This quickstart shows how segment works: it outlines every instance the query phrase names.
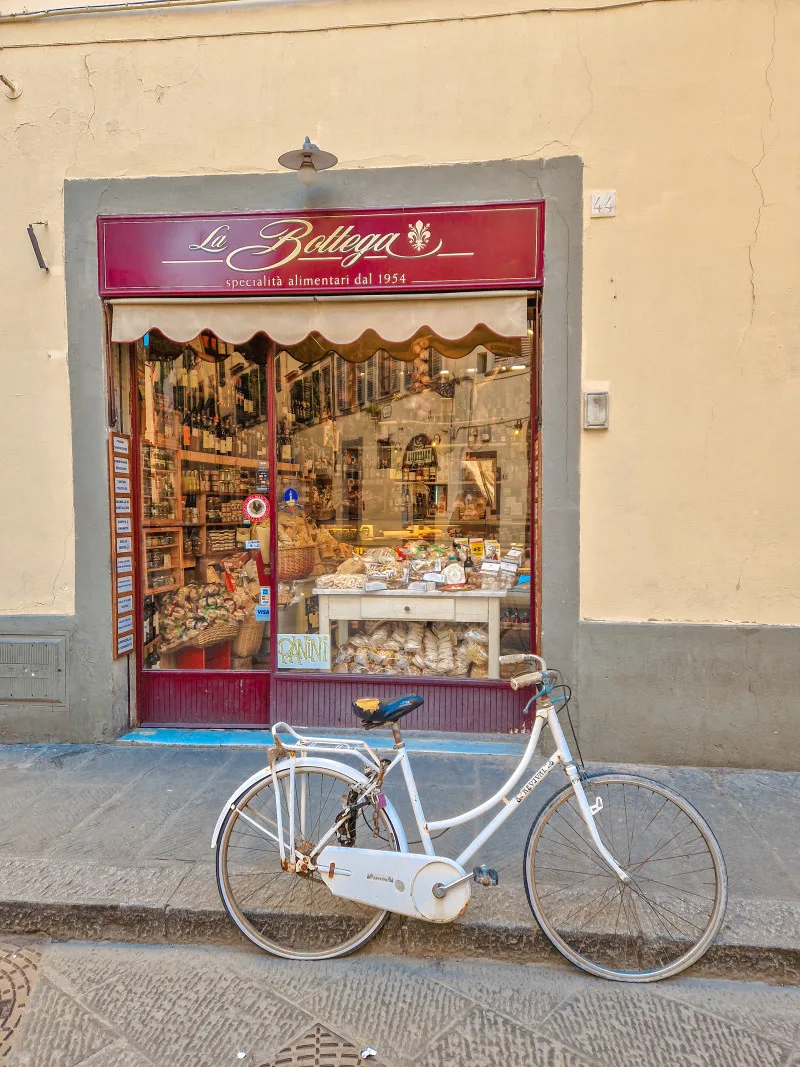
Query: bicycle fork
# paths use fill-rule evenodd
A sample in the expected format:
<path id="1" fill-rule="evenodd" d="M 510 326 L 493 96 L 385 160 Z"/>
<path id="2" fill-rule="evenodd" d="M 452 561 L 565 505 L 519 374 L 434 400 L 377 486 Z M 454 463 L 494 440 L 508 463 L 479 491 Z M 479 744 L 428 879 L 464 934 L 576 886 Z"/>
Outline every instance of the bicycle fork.
<path id="1" fill-rule="evenodd" d="M 558 718 L 557 710 L 549 699 L 542 707 L 537 709 L 537 715 L 546 719 L 557 748 L 557 753 L 561 754 L 565 772 L 569 779 L 576 797 L 579 809 L 596 849 L 605 862 L 623 883 L 630 883 L 631 877 L 617 862 L 601 839 L 594 819 L 595 811 L 588 801 L 578 769 L 572 756 Z M 602 806 L 602 801 L 597 809 L 598 814 Z"/>

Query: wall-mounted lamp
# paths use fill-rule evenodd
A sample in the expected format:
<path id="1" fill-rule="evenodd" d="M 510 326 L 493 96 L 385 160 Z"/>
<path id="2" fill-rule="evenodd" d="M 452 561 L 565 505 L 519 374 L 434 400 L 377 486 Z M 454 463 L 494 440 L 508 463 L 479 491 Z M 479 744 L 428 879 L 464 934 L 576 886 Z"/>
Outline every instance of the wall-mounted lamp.
<path id="1" fill-rule="evenodd" d="M 519 437 L 521 433 L 523 425 L 521 419 L 517 419 L 514 426 L 514 436 Z"/>
<path id="2" fill-rule="evenodd" d="M 27 232 L 35 254 L 39 267 L 47 273 L 49 273 L 49 269 L 43 257 L 38 241 L 37 237 L 34 231 L 34 226 L 48 226 L 47 222 L 36 222 L 28 225 Z"/>
<path id="3" fill-rule="evenodd" d="M 297 171 L 299 180 L 306 186 L 313 184 L 319 171 L 334 167 L 338 162 L 337 157 L 331 153 L 320 150 L 318 146 L 311 143 L 307 135 L 301 149 L 287 152 L 278 157 L 278 163 L 285 168 Z"/>

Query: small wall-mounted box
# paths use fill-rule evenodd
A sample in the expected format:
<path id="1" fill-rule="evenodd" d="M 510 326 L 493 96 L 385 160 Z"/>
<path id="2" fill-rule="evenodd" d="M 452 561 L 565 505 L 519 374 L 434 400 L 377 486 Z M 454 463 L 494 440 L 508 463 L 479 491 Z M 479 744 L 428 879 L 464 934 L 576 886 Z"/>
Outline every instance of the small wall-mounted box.
<path id="1" fill-rule="evenodd" d="M 599 429 L 607 429 L 609 425 L 609 392 L 585 392 L 584 397 L 584 429 L 588 430 Z"/>

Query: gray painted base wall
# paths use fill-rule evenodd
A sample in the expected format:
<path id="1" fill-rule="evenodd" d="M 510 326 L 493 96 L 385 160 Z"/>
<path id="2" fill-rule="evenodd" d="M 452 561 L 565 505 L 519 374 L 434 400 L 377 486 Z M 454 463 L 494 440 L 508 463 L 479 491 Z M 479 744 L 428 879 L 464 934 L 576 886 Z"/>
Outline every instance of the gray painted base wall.
<path id="1" fill-rule="evenodd" d="M 586 760 L 745 767 L 796 771 L 800 766 L 800 627 L 581 622 L 578 629 L 580 722 L 579 737 Z"/>

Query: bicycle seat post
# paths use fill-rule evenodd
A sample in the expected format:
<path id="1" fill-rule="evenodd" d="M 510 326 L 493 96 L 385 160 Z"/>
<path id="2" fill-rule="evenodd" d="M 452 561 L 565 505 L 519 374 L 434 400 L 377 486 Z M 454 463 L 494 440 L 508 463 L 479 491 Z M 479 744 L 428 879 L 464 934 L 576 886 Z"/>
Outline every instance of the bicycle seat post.
<path id="1" fill-rule="evenodd" d="M 404 743 L 401 736 L 400 729 L 397 723 L 393 722 L 391 725 L 392 732 L 394 740 L 394 749 L 400 749 L 404 748 Z"/>

